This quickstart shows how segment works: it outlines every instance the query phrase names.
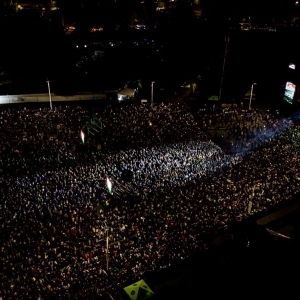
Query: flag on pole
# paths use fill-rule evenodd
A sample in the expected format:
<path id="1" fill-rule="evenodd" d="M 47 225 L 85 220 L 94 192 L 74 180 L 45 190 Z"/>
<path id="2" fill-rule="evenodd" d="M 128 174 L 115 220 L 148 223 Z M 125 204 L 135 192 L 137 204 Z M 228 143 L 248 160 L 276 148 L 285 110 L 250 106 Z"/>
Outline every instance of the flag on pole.
<path id="1" fill-rule="evenodd" d="M 108 191 L 111 195 L 113 194 L 112 191 L 112 185 L 110 180 L 108 179 L 110 178 L 107 178 L 106 183 Z"/>
<path id="2" fill-rule="evenodd" d="M 84 138 L 85 140 L 85 136 L 82 130 L 81 133 L 81 138 L 83 145 L 85 141 Z"/>

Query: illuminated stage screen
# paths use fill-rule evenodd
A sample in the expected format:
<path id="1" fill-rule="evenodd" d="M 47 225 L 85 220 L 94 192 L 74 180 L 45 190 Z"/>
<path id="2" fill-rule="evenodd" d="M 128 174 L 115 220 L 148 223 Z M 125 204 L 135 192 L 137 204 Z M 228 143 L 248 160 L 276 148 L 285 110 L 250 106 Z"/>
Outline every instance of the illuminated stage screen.
<path id="1" fill-rule="evenodd" d="M 284 100 L 290 104 L 294 103 L 293 102 L 294 95 L 296 90 L 296 85 L 290 82 L 287 82 L 285 88 L 284 96 Z"/>

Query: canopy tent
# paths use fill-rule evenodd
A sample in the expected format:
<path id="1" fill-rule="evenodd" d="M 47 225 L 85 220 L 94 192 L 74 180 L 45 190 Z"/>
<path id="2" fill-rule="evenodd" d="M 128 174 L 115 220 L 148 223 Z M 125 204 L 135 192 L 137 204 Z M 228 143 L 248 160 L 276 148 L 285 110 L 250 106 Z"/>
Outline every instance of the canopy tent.
<path id="1" fill-rule="evenodd" d="M 127 96 L 131 97 L 134 96 L 135 91 L 134 89 L 124 88 L 124 89 L 119 91 L 118 94 L 118 95 Z"/>
<path id="2" fill-rule="evenodd" d="M 250 89 L 245 93 L 244 98 L 245 99 L 250 99 L 251 93 L 251 89 Z M 252 93 L 252 100 L 256 100 L 255 99 L 256 94 L 253 92 Z"/>
<path id="3" fill-rule="evenodd" d="M 119 101 L 124 100 L 133 100 L 135 94 L 135 90 L 133 89 L 125 88 L 123 89 L 119 91 L 118 90 L 117 96 Z"/>
<path id="4" fill-rule="evenodd" d="M 208 100 L 211 101 L 218 101 L 219 99 L 219 97 L 215 95 L 213 95 L 209 97 Z"/>
<path id="5" fill-rule="evenodd" d="M 141 280 L 137 282 L 124 288 L 125 291 L 131 300 L 145 300 L 153 296 L 154 294 L 154 293 L 149 287 L 144 280 Z"/>

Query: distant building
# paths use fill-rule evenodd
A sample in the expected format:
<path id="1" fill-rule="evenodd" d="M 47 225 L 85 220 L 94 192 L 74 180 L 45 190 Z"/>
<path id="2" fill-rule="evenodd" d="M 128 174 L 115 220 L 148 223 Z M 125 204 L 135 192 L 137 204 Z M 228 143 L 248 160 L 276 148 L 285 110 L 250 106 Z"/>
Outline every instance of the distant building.
<path id="1" fill-rule="evenodd" d="M 28 1 L 12 1 L 11 0 L 10 5 L 14 5 L 16 7 L 16 11 L 27 10 L 35 10 L 39 11 L 43 16 L 45 12 L 57 11 L 60 8 L 56 5 L 56 1 L 49 1 L 48 6 L 47 4 L 39 3 L 38 2 L 34 3 L 30 1 L 26 0 Z"/>
<path id="2" fill-rule="evenodd" d="M 252 23 L 250 22 L 240 22 L 239 25 L 240 25 L 240 29 L 244 31 L 247 31 L 252 29 Z"/>
<path id="3" fill-rule="evenodd" d="M 202 15 L 202 8 L 198 7 L 195 7 L 193 10 L 194 13 L 197 18 L 200 18 Z"/>
<path id="4" fill-rule="evenodd" d="M 59 10 L 59 7 L 57 7 L 56 2 L 57 1 L 53 1 L 51 0 L 50 4 L 49 5 L 50 12 L 51 11 Z"/>

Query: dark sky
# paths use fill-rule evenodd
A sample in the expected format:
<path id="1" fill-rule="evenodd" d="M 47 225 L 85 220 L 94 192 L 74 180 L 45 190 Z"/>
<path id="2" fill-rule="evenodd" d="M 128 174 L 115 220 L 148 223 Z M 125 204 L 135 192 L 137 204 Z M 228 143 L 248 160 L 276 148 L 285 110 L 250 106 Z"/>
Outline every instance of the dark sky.
<path id="1" fill-rule="evenodd" d="M 168 53 L 163 64 L 154 63 L 150 60 L 137 62 L 131 50 L 126 49 L 118 54 L 118 59 L 112 59 L 106 65 L 109 69 L 98 67 L 97 75 L 101 74 L 107 77 L 107 72 L 113 77 L 114 72 L 124 77 L 130 77 L 134 75 L 136 69 L 145 69 L 147 77 L 157 74 L 172 81 L 178 77 L 178 81 L 186 80 L 199 73 L 207 74 L 207 86 L 214 85 L 218 88 L 224 52 L 224 36 L 228 34 L 226 27 L 229 15 L 239 14 L 242 10 L 246 14 L 252 11 L 258 20 L 272 16 L 277 12 L 286 12 L 289 5 L 295 2 L 278 0 L 253 1 L 247 0 L 240 1 L 202 0 L 201 4 L 204 9 L 204 17 L 209 17 L 211 21 L 204 23 L 193 15 L 192 7 L 187 5 L 188 1 L 179 1 L 177 7 L 167 18 L 167 23 L 159 23 L 152 19 L 153 25 L 157 26 L 155 33 L 148 34 L 167 43 L 164 51 Z M 70 48 L 72 44 L 66 44 L 66 40 L 60 23 L 51 22 L 38 16 L 33 12 L 27 12 L 16 16 L 11 16 L 0 24 L 0 37 L 1 41 L 0 56 L 0 69 L 5 68 L 10 71 L 15 86 L 26 86 L 29 91 L 34 91 L 38 85 L 44 86 L 45 77 L 58 78 L 63 85 L 74 84 L 75 68 L 74 48 Z M 223 83 L 229 86 L 230 92 L 236 86 L 246 86 L 259 79 L 253 77 L 259 77 L 272 82 L 277 79 L 277 75 L 296 44 L 293 34 L 287 36 L 276 34 L 270 41 L 259 34 L 248 36 L 242 33 L 241 37 L 232 38 L 226 65 L 226 79 Z M 63 10 L 67 11 L 73 6 L 78 26 L 82 32 L 79 42 L 89 41 L 88 33 L 94 21 L 99 22 L 99 27 L 104 25 L 107 39 L 116 36 L 109 28 L 113 29 L 116 21 L 128 28 L 128 21 L 137 7 L 141 9 L 139 1 L 125 0 L 117 1 L 118 6 L 113 0 L 90 1 L 68 0 L 59 0 Z M 124 40 L 128 40 L 122 30 L 119 34 Z M 145 17 L 154 17 L 150 14 L 144 14 Z M 153 2 L 149 0 L 151 11 Z M 83 8 L 79 3 L 85 2 Z M 93 77 L 94 82 L 100 79 Z M 289 40 L 288 47 L 285 40 Z"/>

